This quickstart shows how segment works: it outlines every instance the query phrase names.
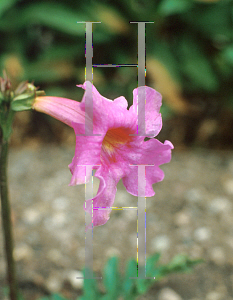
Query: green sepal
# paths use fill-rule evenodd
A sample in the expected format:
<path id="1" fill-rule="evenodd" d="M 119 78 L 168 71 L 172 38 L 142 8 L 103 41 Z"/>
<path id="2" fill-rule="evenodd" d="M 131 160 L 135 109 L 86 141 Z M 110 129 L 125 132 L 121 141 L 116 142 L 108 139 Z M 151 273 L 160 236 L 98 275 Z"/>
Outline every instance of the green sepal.
<path id="1" fill-rule="evenodd" d="M 36 95 L 37 97 L 40 96 L 44 96 L 47 94 L 42 90 L 38 90 L 40 91 L 36 91 Z"/>
<path id="2" fill-rule="evenodd" d="M 14 111 L 21 111 L 28 110 L 32 109 L 32 107 L 34 100 L 36 96 L 36 94 L 35 93 L 31 94 L 25 94 L 27 93 L 23 94 L 22 94 L 15 97 L 11 103 L 11 109 Z"/>

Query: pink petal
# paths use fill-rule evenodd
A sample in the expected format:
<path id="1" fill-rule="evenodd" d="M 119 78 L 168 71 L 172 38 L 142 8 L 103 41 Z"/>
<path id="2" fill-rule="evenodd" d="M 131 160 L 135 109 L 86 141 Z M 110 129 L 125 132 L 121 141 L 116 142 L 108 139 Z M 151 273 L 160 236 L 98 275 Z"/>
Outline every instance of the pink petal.
<path id="1" fill-rule="evenodd" d="M 69 166 L 72 176 L 71 180 L 70 185 L 83 184 L 86 182 L 88 182 L 91 174 L 92 173 L 86 174 L 86 167 L 84 166 L 100 166 L 101 163 L 100 158 L 101 147 L 103 138 L 103 136 L 82 136 L 77 135 L 76 127 L 75 126 L 76 139 L 76 143 L 75 154 L 73 158 L 72 162 Z"/>
<path id="2" fill-rule="evenodd" d="M 114 99 L 114 103 L 115 103 L 119 106 L 123 108 L 127 109 L 128 105 L 128 103 L 126 99 L 124 98 L 126 97 L 121 96 L 119 97 Z"/>
<path id="3" fill-rule="evenodd" d="M 159 112 L 160 108 L 162 104 L 162 98 L 161 94 L 152 88 L 146 86 L 142 86 L 133 90 L 133 104 L 130 108 L 133 112 L 137 114 L 138 98 L 138 93 L 144 89 L 145 89 L 146 96 L 145 111 L 145 124 L 146 136 L 154 137 L 157 136 L 160 131 L 162 127 L 162 118 L 160 113 Z"/>
<path id="4" fill-rule="evenodd" d="M 108 129 L 116 126 L 119 118 L 126 119 L 129 113 L 127 109 L 128 104 L 126 100 L 123 96 L 117 98 L 113 101 L 102 96 L 97 90 L 93 84 L 92 87 L 92 92 L 93 114 L 93 125 L 94 129 L 93 130 L 94 134 L 101 134 L 105 135 Z M 88 96 L 86 91 L 85 91 L 80 107 L 85 113 L 85 106 L 89 104 L 89 101 L 86 101 Z M 86 90 L 87 86 L 92 84 L 88 81 L 81 85 L 76 86 L 81 87 Z M 124 123 L 128 122 L 125 119 Z"/>
<path id="5" fill-rule="evenodd" d="M 145 167 L 146 173 L 146 178 L 145 197 L 152 197 L 155 193 L 152 186 L 153 184 L 163 180 L 164 174 L 162 170 L 158 166 L 162 164 L 167 163 L 171 160 L 171 149 L 173 149 L 173 145 L 169 142 L 165 140 L 164 144 L 155 139 L 151 139 L 148 141 L 144 142 L 142 146 L 140 147 L 141 157 L 137 157 L 136 161 L 132 156 L 129 160 L 131 160 L 131 164 L 140 165 L 154 165 Z M 122 180 L 124 185 L 129 193 L 135 196 L 138 196 L 138 167 L 132 165 L 129 175 L 125 176 Z"/>
<path id="6" fill-rule="evenodd" d="M 36 97 L 33 107 L 37 111 L 45 113 L 61 121 L 71 127 L 73 127 L 73 123 L 82 123 L 82 125 L 85 121 L 85 115 L 83 111 L 82 111 L 80 107 L 80 103 L 76 101 L 64 98 L 59 97 L 41 96 L 40 97 Z"/>
<path id="7" fill-rule="evenodd" d="M 97 195 L 93 199 L 93 227 L 103 225 L 109 220 L 111 211 L 111 207 L 112 207 L 115 199 L 115 195 L 117 190 L 117 184 L 120 179 L 122 175 L 122 170 L 114 167 L 110 168 L 110 169 L 103 166 L 96 171 L 95 176 L 100 179 L 100 183 Z M 86 202 L 86 206 L 84 202 L 84 209 L 91 214 L 92 212 L 92 203 L 91 199 Z M 86 230 L 93 228 L 91 223 L 87 225 Z M 103 210 L 97 208 L 99 208 L 106 208 Z"/>

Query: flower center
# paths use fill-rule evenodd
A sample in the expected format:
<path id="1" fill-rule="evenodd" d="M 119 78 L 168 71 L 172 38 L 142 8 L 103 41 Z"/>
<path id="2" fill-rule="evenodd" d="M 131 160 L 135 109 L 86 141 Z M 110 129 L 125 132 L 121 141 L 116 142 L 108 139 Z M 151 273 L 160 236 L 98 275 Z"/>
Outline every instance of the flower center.
<path id="1" fill-rule="evenodd" d="M 117 128 L 109 129 L 106 134 L 102 143 L 102 149 L 105 155 L 106 155 L 110 158 L 114 159 L 113 156 L 114 151 L 121 148 L 122 146 L 131 141 L 133 137 L 129 135 L 133 133 L 132 132 L 129 128 L 125 128 L 119 127 L 121 128 Z"/>

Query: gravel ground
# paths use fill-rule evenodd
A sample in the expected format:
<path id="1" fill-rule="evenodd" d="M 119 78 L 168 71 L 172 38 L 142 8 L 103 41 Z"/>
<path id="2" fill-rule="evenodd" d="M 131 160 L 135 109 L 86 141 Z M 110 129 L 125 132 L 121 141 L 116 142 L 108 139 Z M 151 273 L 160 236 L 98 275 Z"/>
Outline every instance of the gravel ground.
<path id="1" fill-rule="evenodd" d="M 191 274 L 174 274 L 156 284 L 143 299 L 170 300 L 233 300 L 233 158 L 233 152 L 214 152 L 198 150 L 194 151 L 173 152 L 172 162 L 161 167 L 166 172 L 164 181 L 155 185 L 156 196 L 147 199 L 147 256 L 157 251 L 162 251 L 161 263 L 167 263 L 175 254 L 186 253 L 193 258 L 204 258 L 206 263 L 196 266 Z M 21 289 L 28 299 L 33 300 L 37 296 L 47 292 L 61 292 L 72 299 L 80 294 L 80 281 L 74 280 L 84 266 L 85 250 L 84 216 L 83 205 L 85 194 L 85 186 L 68 187 L 71 176 L 67 166 L 71 161 L 74 152 L 72 148 L 44 147 L 39 146 L 34 148 L 12 149 L 9 156 L 9 175 L 15 242 L 15 258 L 17 262 L 17 271 Z M 130 258 L 136 258 L 136 211 L 113 211 L 107 224 L 94 229 L 94 271 L 99 273 L 110 256 L 118 255 L 120 259 L 120 266 L 123 270 L 126 261 Z M 120 181 L 116 197 L 115 206 L 137 206 L 137 198 L 128 194 Z M 2 246 L 0 253 L 0 284 L 4 285 L 5 265 Z M 97 190 L 98 179 L 94 183 L 94 194 Z M 0 232 L 0 241 L 2 245 L 2 236 Z M 4 298 L 0 293 L 0 299 Z"/>

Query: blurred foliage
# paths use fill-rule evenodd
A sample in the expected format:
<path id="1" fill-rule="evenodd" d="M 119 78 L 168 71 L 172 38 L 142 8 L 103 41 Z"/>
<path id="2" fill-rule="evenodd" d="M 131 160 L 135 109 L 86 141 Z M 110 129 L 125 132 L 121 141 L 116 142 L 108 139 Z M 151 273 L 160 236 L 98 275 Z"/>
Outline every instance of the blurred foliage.
<path id="1" fill-rule="evenodd" d="M 164 265 L 160 264 L 159 260 L 162 254 L 156 253 L 147 258 L 146 269 L 146 276 L 150 278 L 143 279 L 139 279 L 137 275 L 137 263 L 135 259 L 130 259 L 126 265 L 124 275 L 119 270 L 119 259 L 115 256 L 108 259 L 103 271 L 103 288 L 100 288 L 94 273 L 94 279 L 84 279 L 82 296 L 77 298 L 77 300 L 118 300 L 116 299 L 132 300 L 136 299 L 141 295 L 145 295 L 156 283 L 170 274 L 177 273 L 188 273 L 192 272 L 195 266 L 203 262 L 203 259 L 192 259 L 184 254 L 175 255 L 171 261 Z M 50 296 L 41 297 L 37 300 L 69 300 L 60 294 L 53 294 Z M 4 294 L 8 296 L 8 288 L 4 289 Z M 19 300 L 24 300 L 23 295 L 20 295 Z"/>
<path id="2" fill-rule="evenodd" d="M 137 24 L 130 24 L 129 21 L 151 21 L 155 23 L 146 25 L 147 85 L 155 88 L 164 96 L 163 115 L 167 120 L 164 135 L 172 140 L 174 144 L 197 144 L 209 146 L 222 144 L 233 147 L 233 137 L 228 133 L 233 124 L 233 87 L 232 83 L 233 69 L 233 0 L 128 0 L 77 1 L 71 0 L 0 0 L 0 63 L 1 69 L 5 68 L 10 77 L 15 84 L 23 80 L 35 81 L 35 85 L 45 90 L 47 95 L 61 96 L 81 100 L 82 91 L 75 86 L 85 81 L 85 24 L 77 24 L 77 21 L 101 21 L 101 24 L 93 24 L 93 64 L 128 64 L 137 63 Z M 125 96 L 131 105 L 132 101 L 132 91 L 137 85 L 137 68 L 123 67 L 119 68 L 94 68 L 94 82 L 101 94 L 112 99 L 121 95 Z"/>

